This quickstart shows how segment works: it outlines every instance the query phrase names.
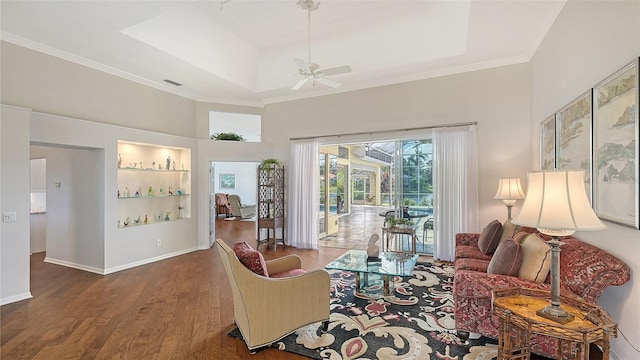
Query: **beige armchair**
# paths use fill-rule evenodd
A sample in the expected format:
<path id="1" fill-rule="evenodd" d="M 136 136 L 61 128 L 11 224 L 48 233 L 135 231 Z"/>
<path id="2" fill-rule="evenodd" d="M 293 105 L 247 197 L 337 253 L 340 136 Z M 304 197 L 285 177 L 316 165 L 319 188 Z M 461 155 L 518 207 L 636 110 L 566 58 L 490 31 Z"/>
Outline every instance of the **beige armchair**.
<path id="1" fill-rule="evenodd" d="M 242 264 L 232 249 L 220 239 L 216 239 L 216 244 L 232 290 L 234 306 L 234 319 L 250 351 L 267 346 L 292 333 L 299 328 L 317 322 L 323 322 L 323 331 L 327 330 L 330 311 L 330 275 L 324 270 L 315 270 L 287 278 L 270 278 L 257 275 Z M 289 255 L 281 258 L 265 262 L 269 274 L 277 274 L 301 267 L 301 259 L 296 255 Z"/>
<path id="2" fill-rule="evenodd" d="M 234 217 L 239 217 L 243 219 L 250 218 L 254 217 L 256 212 L 256 205 L 250 205 L 242 204 L 239 195 L 229 195 L 228 199 L 231 207 L 231 212 Z"/>

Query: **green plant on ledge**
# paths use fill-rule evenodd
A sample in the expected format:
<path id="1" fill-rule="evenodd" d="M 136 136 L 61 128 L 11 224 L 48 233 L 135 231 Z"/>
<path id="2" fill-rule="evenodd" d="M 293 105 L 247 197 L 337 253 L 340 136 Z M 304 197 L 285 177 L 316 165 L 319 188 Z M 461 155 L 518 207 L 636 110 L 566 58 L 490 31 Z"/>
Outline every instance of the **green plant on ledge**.
<path id="1" fill-rule="evenodd" d="M 231 132 L 221 132 L 219 133 L 215 133 L 210 136 L 211 141 L 212 140 L 218 140 L 237 141 L 245 141 L 244 137 L 235 133 Z"/>
<path id="2" fill-rule="evenodd" d="M 387 220 L 387 223 L 389 228 L 398 227 L 409 227 L 414 225 L 414 223 L 411 219 L 403 218 L 391 218 Z"/>
<path id="3" fill-rule="evenodd" d="M 280 160 L 273 158 L 266 158 L 268 159 L 263 159 L 259 166 L 260 169 L 272 169 L 270 168 L 281 166 Z"/>

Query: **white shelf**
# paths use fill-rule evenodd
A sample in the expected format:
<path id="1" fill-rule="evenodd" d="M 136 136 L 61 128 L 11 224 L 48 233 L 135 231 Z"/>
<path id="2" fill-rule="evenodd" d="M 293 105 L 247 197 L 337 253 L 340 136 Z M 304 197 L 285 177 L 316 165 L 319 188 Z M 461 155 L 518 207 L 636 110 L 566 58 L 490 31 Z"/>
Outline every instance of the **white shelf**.
<path id="1" fill-rule="evenodd" d="M 141 199 L 139 200 L 146 199 L 160 198 L 179 197 L 186 197 L 192 195 L 190 194 L 180 194 L 182 195 L 176 194 L 172 194 L 174 195 L 163 195 L 143 196 L 132 196 L 124 197 L 126 196 L 121 196 L 117 199 Z"/>

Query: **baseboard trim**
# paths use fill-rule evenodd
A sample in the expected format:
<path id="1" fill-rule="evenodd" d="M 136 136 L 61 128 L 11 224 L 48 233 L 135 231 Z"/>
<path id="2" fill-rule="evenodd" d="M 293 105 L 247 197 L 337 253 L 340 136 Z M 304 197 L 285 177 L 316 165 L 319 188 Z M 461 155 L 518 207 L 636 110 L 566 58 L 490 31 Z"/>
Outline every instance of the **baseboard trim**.
<path id="1" fill-rule="evenodd" d="M 117 272 L 124 270 L 151 263 L 181 255 L 200 250 L 198 247 L 194 247 L 185 249 L 151 258 L 146 259 L 134 262 L 105 269 L 103 274 L 105 275 Z"/>
<path id="2" fill-rule="evenodd" d="M 22 300 L 29 299 L 33 297 L 31 293 L 30 292 L 26 292 L 26 293 L 16 295 L 7 297 L 0 299 L 0 306 L 20 301 Z"/>
<path id="3" fill-rule="evenodd" d="M 99 268 L 85 265 L 62 260 L 49 257 L 45 257 L 44 262 L 63 266 L 72 268 L 89 272 L 98 274 L 103 275 L 103 270 Z"/>

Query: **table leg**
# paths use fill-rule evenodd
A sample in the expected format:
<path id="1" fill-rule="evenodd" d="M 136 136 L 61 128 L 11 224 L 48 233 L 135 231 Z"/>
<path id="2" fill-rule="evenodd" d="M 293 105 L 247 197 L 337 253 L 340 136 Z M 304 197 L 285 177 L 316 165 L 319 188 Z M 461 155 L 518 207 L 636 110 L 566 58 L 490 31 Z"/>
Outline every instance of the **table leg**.
<path id="1" fill-rule="evenodd" d="M 384 296 L 389 296 L 390 293 L 389 288 L 389 275 L 384 275 L 383 278 L 383 290 Z"/>
<path id="2" fill-rule="evenodd" d="M 356 272 L 356 293 L 360 293 L 360 272 Z"/>

